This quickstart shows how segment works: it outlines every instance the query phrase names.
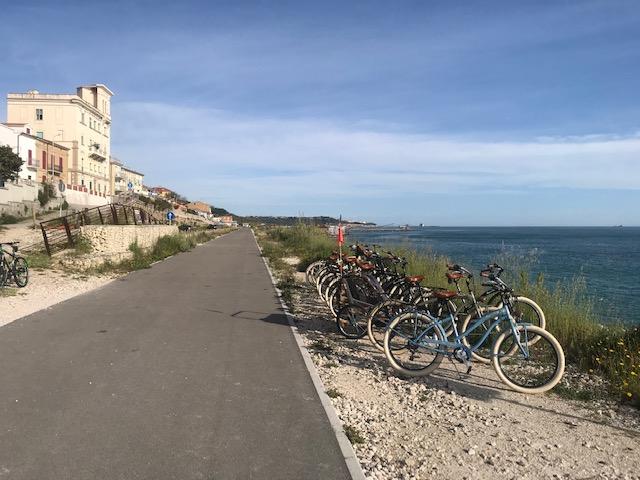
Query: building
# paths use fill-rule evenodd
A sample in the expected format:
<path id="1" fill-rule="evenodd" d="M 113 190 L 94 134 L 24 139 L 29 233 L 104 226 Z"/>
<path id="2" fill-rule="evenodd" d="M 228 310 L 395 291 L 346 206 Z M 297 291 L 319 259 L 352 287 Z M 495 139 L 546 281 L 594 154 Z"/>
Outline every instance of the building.
<path id="1" fill-rule="evenodd" d="M 63 177 L 69 189 L 84 191 L 94 195 L 105 197 L 111 194 L 110 168 L 109 164 L 110 152 L 110 135 L 111 129 L 110 100 L 113 94 L 104 84 L 78 86 L 75 94 L 43 94 L 34 89 L 24 93 L 8 93 L 7 98 L 7 123 L 30 123 L 34 137 L 44 138 L 68 148 L 68 170 Z"/>
<path id="2" fill-rule="evenodd" d="M 35 142 L 35 154 L 33 158 L 29 159 L 26 166 L 28 170 L 35 169 L 37 181 L 43 183 L 50 183 L 56 186 L 62 181 L 66 184 L 65 178 L 68 172 L 68 159 L 70 149 L 64 146 L 46 139 L 26 134 L 21 135 Z"/>
<path id="3" fill-rule="evenodd" d="M 144 174 L 138 172 L 126 166 L 120 161 L 114 157 L 111 157 L 110 168 L 111 166 L 111 191 L 116 194 L 118 193 L 130 191 L 140 194 L 145 194 L 146 189 L 143 184 Z"/>
<path id="4" fill-rule="evenodd" d="M 171 198 L 175 196 L 174 192 L 164 187 L 153 187 L 149 189 L 150 193 L 154 196 L 158 196 L 162 198 L 167 199 Z"/>
<path id="5" fill-rule="evenodd" d="M 26 181 L 37 180 L 37 158 L 35 157 L 36 147 L 35 140 L 29 136 L 30 129 L 28 124 L 12 124 L 6 123 L 0 125 L 0 145 L 5 145 L 10 146 L 15 153 L 19 155 L 24 162 L 19 173 L 19 178 Z"/>
<path id="6" fill-rule="evenodd" d="M 211 206 L 203 202 L 197 201 L 186 204 L 187 210 L 191 210 L 196 212 L 197 214 L 207 218 L 211 216 Z"/>

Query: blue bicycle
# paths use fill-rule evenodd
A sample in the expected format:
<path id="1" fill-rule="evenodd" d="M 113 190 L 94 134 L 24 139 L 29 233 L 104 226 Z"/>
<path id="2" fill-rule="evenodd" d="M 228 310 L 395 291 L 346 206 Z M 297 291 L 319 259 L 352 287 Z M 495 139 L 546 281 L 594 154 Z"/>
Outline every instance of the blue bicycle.
<path id="1" fill-rule="evenodd" d="M 565 360 L 563 349 L 554 336 L 542 328 L 526 323 L 517 323 L 512 303 L 507 297 L 502 307 L 490 311 L 473 320 L 463 332 L 459 333 L 454 319 L 438 318 L 425 311 L 410 311 L 401 313 L 390 322 L 384 338 L 385 355 L 394 369 L 402 375 L 413 377 L 430 375 L 439 366 L 445 356 L 464 364 L 470 369 L 473 354 L 489 339 L 493 341 L 491 349 L 491 362 L 499 378 L 513 390 L 524 393 L 540 393 L 550 390 L 560 381 L 564 372 Z M 441 291 L 433 294 L 443 300 L 453 300 L 458 292 Z M 447 338 L 446 329 L 452 321 L 454 332 Z M 479 331 L 483 332 L 478 339 Z"/>

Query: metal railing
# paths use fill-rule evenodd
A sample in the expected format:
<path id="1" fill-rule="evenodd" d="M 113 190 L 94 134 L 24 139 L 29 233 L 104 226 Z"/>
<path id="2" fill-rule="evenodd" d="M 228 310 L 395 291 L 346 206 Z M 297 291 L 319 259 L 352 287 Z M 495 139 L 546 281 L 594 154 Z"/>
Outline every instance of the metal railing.
<path id="1" fill-rule="evenodd" d="M 58 251 L 74 247 L 80 232 L 80 227 L 87 225 L 138 225 L 163 223 L 154 214 L 143 208 L 137 206 L 118 204 L 109 204 L 84 210 L 40 223 L 45 249 L 49 256 Z"/>

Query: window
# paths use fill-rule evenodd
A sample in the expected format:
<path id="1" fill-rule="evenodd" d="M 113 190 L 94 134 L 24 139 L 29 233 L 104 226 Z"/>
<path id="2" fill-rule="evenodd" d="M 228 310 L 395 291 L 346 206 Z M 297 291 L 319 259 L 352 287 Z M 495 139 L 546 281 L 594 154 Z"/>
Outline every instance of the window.
<path id="1" fill-rule="evenodd" d="M 43 109 L 36 109 L 36 120 L 43 120 Z"/>
<path id="2" fill-rule="evenodd" d="M 85 113 L 83 112 L 81 112 L 81 123 L 84 124 L 85 122 Z"/>
<path id="3" fill-rule="evenodd" d="M 63 158 L 61 157 L 59 157 L 59 169 L 61 173 L 63 170 Z"/>
<path id="4" fill-rule="evenodd" d="M 30 135 L 31 134 L 31 130 L 30 128 L 26 128 L 26 133 Z"/>
<path id="5" fill-rule="evenodd" d="M 89 183 L 89 188 L 92 192 L 93 188 L 93 185 L 91 181 Z"/>
<path id="6" fill-rule="evenodd" d="M 81 145 L 84 145 L 84 138 L 85 137 L 81 136 Z"/>
<path id="7" fill-rule="evenodd" d="M 32 150 L 28 150 L 28 165 L 32 165 L 33 163 Z"/>
<path id="8" fill-rule="evenodd" d="M 42 164 L 41 166 L 45 171 L 47 167 L 47 156 L 46 152 L 42 152 Z"/>
<path id="9" fill-rule="evenodd" d="M 84 179 L 82 179 L 81 182 L 81 186 L 84 186 Z"/>
<path id="10" fill-rule="evenodd" d="M 44 133 L 42 131 L 38 131 L 37 133 L 36 131 L 36 137 L 40 138 L 44 138 Z"/>

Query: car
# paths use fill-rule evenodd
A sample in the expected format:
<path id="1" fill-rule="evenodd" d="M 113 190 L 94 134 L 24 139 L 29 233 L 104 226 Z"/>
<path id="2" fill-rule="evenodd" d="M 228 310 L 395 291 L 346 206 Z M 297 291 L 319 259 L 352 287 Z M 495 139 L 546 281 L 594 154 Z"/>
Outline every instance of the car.
<path id="1" fill-rule="evenodd" d="M 206 228 L 209 229 L 216 229 L 218 228 L 217 225 L 213 224 L 208 224 Z"/>
<path id="2" fill-rule="evenodd" d="M 182 231 L 190 231 L 192 230 L 192 226 L 188 224 L 180 224 L 178 227 L 179 230 Z"/>

